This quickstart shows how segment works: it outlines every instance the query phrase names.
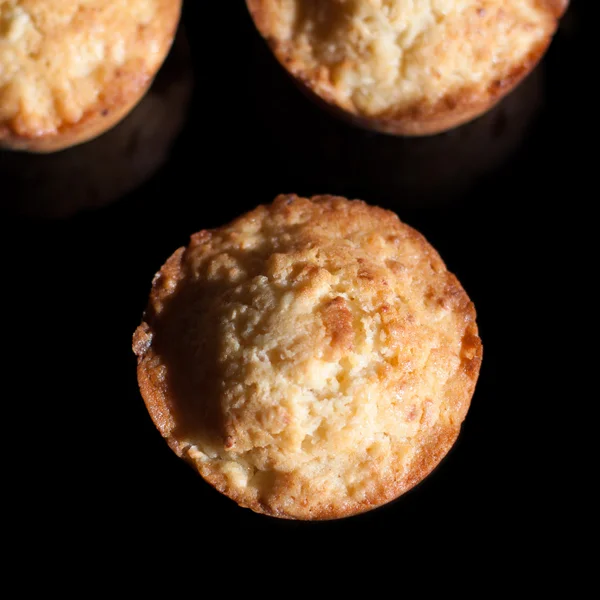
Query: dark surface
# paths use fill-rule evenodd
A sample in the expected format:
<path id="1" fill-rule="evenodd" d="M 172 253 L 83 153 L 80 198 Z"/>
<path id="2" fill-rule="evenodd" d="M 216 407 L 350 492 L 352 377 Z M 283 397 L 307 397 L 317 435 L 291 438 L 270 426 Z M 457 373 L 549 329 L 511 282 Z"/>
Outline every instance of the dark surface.
<path id="1" fill-rule="evenodd" d="M 204 538 L 209 530 L 225 537 L 243 529 L 348 533 L 393 532 L 404 539 L 518 539 L 522 545 L 552 537 L 545 524 L 565 489 L 563 434 L 572 415 L 559 400 L 563 387 L 569 385 L 569 331 L 577 314 L 565 306 L 565 291 L 578 285 L 568 268 L 580 252 L 571 233 L 583 200 L 577 186 L 584 168 L 579 151 L 585 120 L 577 94 L 577 66 L 581 50 L 580 17 L 572 6 L 541 66 L 515 93 L 488 115 L 455 131 L 425 139 L 399 139 L 369 133 L 332 120 L 303 97 L 277 66 L 253 28 L 242 3 L 187 3 L 184 15 L 195 87 L 185 126 L 168 150 L 166 161 L 124 193 L 112 191 L 110 174 L 91 177 L 108 159 L 106 148 L 73 149 L 49 158 L 0 152 L 0 227 L 4 258 L 3 423 L 9 442 L 6 495 L 25 544 L 60 538 L 85 549 L 110 540 L 120 546 L 144 538 L 165 539 L 173 546 Z M 144 309 L 153 276 L 165 259 L 195 231 L 221 224 L 244 211 L 287 192 L 341 194 L 393 209 L 435 246 L 475 303 L 485 353 L 480 378 L 459 442 L 429 479 L 390 506 L 343 521 L 310 524 L 270 519 L 240 508 L 214 491 L 170 451 L 151 422 L 138 391 L 131 338 Z M 154 142 L 133 133 L 122 160 L 135 165 L 135 156 Z M 203 23 L 228 23 L 227 39 L 217 42 Z M 185 61 L 174 68 L 175 80 L 185 75 Z M 184 94 L 173 110 L 183 112 Z"/>

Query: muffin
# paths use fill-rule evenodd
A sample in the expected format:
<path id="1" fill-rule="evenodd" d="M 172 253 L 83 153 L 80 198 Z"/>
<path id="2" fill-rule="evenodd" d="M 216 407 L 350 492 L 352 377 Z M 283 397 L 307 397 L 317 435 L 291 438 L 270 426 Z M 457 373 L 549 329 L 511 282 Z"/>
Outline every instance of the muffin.
<path id="1" fill-rule="evenodd" d="M 172 158 L 174 147 L 179 140 L 188 117 L 194 82 L 189 45 L 184 28 L 180 27 L 170 53 L 145 96 L 125 118 L 109 131 L 85 144 L 65 149 L 61 152 L 38 154 L 0 150 L 0 177 L 4 193 L 0 201 L 0 213 L 47 219 L 59 219 L 68 218 L 85 211 L 94 211 L 110 205 L 135 192 L 153 177 Z"/>
<path id="2" fill-rule="evenodd" d="M 94 138 L 115 125 L 141 100 L 170 50 L 181 15 L 181 0 L 7 0 L 0 0 L 0 147 L 40 152 L 56 151 Z"/>
<path id="3" fill-rule="evenodd" d="M 325 520 L 352 516 L 388 503 L 417 485 L 439 464 L 457 439 L 478 379 L 482 353 L 474 306 L 459 282 L 425 238 L 390 211 L 340 197 L 280 195 L 271 205 L 260 206 L 225 226 L 193 234 L 188 245 L 175 251 L 156 275 L 142 323 L 132 336 L 139 386 L 150 416 L 172 450 L 196 469 L 205 480 L 229 499 L 258 513 L 286 519 Z"/>
<path id="4" fill-rule="evenodd" d="M 567 8 L 568 0 L 438 0 L 434 2 L 408 2 L 398 0 L 246 0 L 254 22 L 278 59 L 299 85 L 322 106 L 356 124 L 371 129 L 399 135 L 426 135 L 444 131 L 471 120 L 489 110 L 527 75 L 543 56 L 557 28 L 559 19 Z"/>

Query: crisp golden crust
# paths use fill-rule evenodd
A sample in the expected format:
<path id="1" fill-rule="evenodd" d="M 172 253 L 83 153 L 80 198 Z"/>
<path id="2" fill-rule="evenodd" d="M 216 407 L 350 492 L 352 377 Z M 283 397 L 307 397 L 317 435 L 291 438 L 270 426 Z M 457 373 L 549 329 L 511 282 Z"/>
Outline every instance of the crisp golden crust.
<path id="1" fill-rule="evenodd" d="M 257 512 L 288 519 L 333 519 L 361 513 L 395 499 L 425 478 L 453 446 L 469 407 L 483 356 L 473 305 L 457 280 L 425 238 L 389 211 L 330 195 L 306 199 L 291 195 L 278 197 L 271 205 L 261 206 L 228 225 L 193 235 L 188 246 L 177 250 L 156 275 L 144 319 L 134 334 L 133 349 L 138 358 L 138 377 L 141 393 L 155 424 L 175 453 L 189 461 L 212 486 L 240 504 Z"/>
<path id="2" fill-rule="evenodd" d="M 259 31 L 267 41 L 278 59 L 304 91 L 323 106 L 357 125 L 389 133 L 407 135 L 426 135 L 446 130 L 470 120 L 490 109 L 528 74 L 544 54 L 556 30 L 558 20 L 567 8 L 568 0 L 437 0 L 433 2 L 414 3 L 401 0 L 247 0 L 248 8 Z"/>
<path id="3" fill-rule="evenodd" d="M 50 152 L 89 140 L 118 123 L 143 97 L 171 47 L 181 14 L 181 0 L 0 0 L 0 146 L 39 152 Z"/>

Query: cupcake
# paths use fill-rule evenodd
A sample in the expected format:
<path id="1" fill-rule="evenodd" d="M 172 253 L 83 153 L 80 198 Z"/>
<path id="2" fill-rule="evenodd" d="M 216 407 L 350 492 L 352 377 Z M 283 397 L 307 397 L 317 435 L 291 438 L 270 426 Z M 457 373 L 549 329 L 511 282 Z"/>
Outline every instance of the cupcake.
<path id="1" fill-rule="evenodd" d="M 483 353 L 473 304 L 462 286 L 425 238 L 391 212 L 360 201 L 331 196 L 303 197 L 281 194 L 272 204 L 260 206 L 227 225 L 193 234 L 188 245 L 175 251 L 155 276 L 146 312 L 133 337 L 139 387 L 151 418 L 171 449 L 228 499 L 255 512 L 284 519 L 325 520 L 350 517 L 390 503 L 426 478 L 453 447 L 469 409 L 479 373 Z"/>
<path id="2" fill-rule="evenodd" d="M 36 152 L 53 152 L 87 141 L 103 133 L 123 119 L 144 96 L 170 50 L 181 16 L 181 0 L 95 0 L 83 2 L 79 0 L 0 0 L 0 147 Z"/>
<path id="3" fill-rule="evenodd" d="M 247 5 L 255 24 L 280 62 L 305 92 L 325 108 L 357 125 L 383 132 L 401 135 L 428 135 L 451 129 L 486 112 L 523 80 L 544 55 L 557 28 L 559 19 L 567 8 L 568 0 L 438 0 L 434 2 L 408 2 L 397 0 L 247 0 Z"/>

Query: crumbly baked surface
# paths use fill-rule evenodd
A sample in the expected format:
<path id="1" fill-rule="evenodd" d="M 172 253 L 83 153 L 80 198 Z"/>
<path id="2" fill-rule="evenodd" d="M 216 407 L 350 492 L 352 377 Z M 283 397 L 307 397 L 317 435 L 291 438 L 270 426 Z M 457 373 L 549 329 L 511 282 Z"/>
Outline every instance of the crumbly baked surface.
<path id="1" fill-rule="evenodd" d="M 210 484 L 241 505 L 263 514 L 292 519 L 333 519 L 364 512 L 398 497 L 426 477 L 453 446 L 469 407 L 483 357 L 474 307 L 459 282 L 425 238 L 389 211 L 339 197 L 321 196 L 308 199 L 286 194 L 222 227 L 193 234 L 188 247 L 178 249 L 156 275 L 144 319 L 134 334 L 133 348 L 138 357 L 138 376 L 141 392 L 155 424 L 176 453 L 191 463 Z"/>
<path id="2" fill-rule="evenodd" d="M 114 128 L 86 144 L 50 154 L 29 153 L 0 151 L 0 180 L 6 193 L 2 195 L 2 209 L 8 213 L 32 218 L 63 219 L 85 211 L 91 211 L 115 202 L 147 181 L 169 158 L 173 144 L 181 132 L 188 117 L 194 82 L 190 51 L 184 27 L 180 28 L 171 50 L 148 91 L 134 109 Z"/>
<path id="3" fill-rule="evenodd" d="M 164 60 L 173 40 L 181 12 L 181 0 L 0 0 L 0 144 L 41 139 L 64 134 L 75 128 L 87 126 L 101 130 L 103 121 L 111 124 L 113 113 L 122 116 L 123 108 L 130 108 L 144 92 Z"/>
<path id="4" fill-rule="evenodd" d="M 490 106 L 514 86 L 538 61 L 545 51 L 557 27 L 557 21 L 568 5 L 568 0 L 247 0 L 247 4 L 258 28 L 285 67 L 299 80 L 326 102 L 381 129 L 414 134 L 434 132 L 474 117 Z"/>

